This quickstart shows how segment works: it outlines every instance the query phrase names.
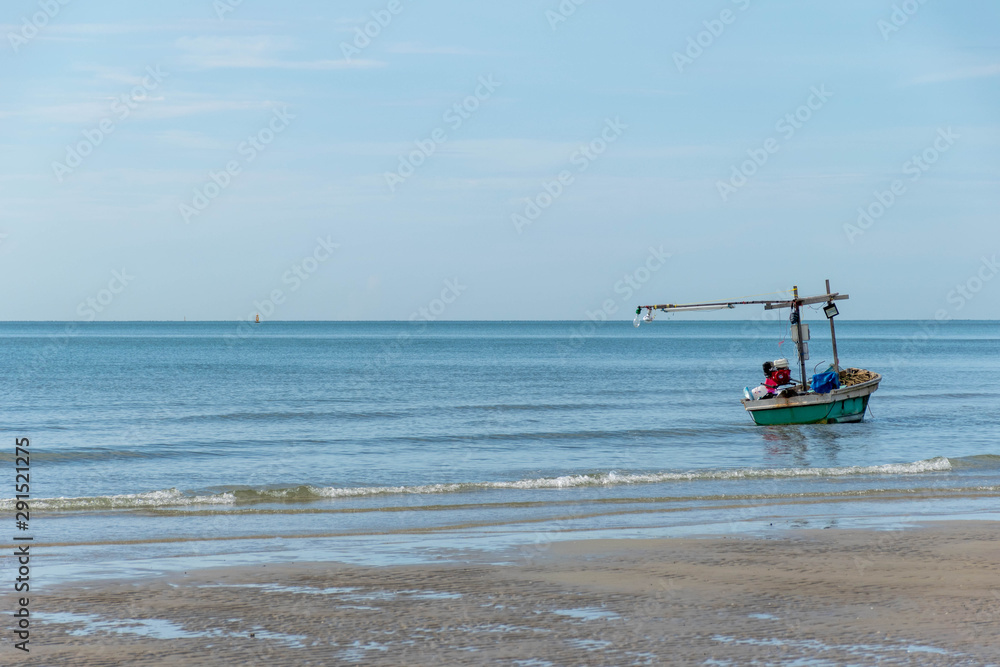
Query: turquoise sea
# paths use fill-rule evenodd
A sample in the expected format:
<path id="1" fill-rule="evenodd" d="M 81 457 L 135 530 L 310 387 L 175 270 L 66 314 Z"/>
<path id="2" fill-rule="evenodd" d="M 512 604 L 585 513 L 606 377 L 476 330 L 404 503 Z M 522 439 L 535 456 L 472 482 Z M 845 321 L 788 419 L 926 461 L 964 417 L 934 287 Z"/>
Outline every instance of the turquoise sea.
<path id="1" fill-rule="evenodd" d="M 249 328 L 232 323 L 0 323 L 0 402 L 8 445 L 1 454 L 9 480 L 0 505 L 13 513 L 14 438 L 30 438 L 31 521 L 37 576 L 55 580 L 166 571 L 197 566 L 282 561 L 334 560 L 370 564 L 428 559 L 448 549 L 540 551 L 554 540 L 765 532 L 800 527 L 896 527 L 930 519 L 996 518 L 1000 473 L 1000 322 L 837 322 L 841 364 L 878 371 L 885 377 L 863 424 L 757 427 L 739 404 L 744 386 L 760 383 L 762 361 L 796 355 L 784 321 L 686 321 L 661 319 L 636 329 L 628 322 L 313 323 L 269 322 Z M 822 370 L 832 359 L 826 322 L 816 320 L 808 368 Z"/>

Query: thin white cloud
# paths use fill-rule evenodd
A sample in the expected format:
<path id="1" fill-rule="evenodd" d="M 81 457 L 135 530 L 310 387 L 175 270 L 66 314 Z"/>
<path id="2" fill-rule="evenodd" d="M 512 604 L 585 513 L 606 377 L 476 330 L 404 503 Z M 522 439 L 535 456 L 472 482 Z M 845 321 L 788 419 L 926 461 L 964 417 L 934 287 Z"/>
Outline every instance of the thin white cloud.
<path id="1" fill-rule="evenodd" d="M 294 49 L 294 41 L 290 38 L 264 35 L 252 36 L 233 36 L 204 35 L 196 37 L 180 37 L 175 42 L 175 46 L 187 54 L 210 55 L 258 56 Z"/>
<path id="2" fill-rule="evenodd" d="M 108 81 L 133 86 L 142 84 L 143 78 L 148 76 L 147 72 L 141 70 L 138 72 L 130 69 L 119 67 L 110 67 L 96 64 L 78 63 L 73 66 L 73 71 L 88 72 L 94 74 L 97 80 Z"/>
<path id="3" fill-rule="evenodd" d="M 280 53 L 292 50 L 295 46 L 289 38 L 267 36 L 241 37 L 200 36 L 202 37 L 182 37 L 175 42 L 175 46 L 184 53 L 180 60 L 184 65 L 200 69 L 235 68 L 245 68 L 309 70 L 367 69 L 384 66 L 382 62 L 371 60 L 332 60 L 328 59 L 307 61 L 284 60 L 277 57 Z"/>
<path id="4" fill-rule="evenodd" d="M 1000 75 L 1000 64 L 990 64 L 981 66 L 964 68 L 945 72 L 939 72 L 914 78 L 909 81 L 907 85 L 919 85 L 948 82 L 960 80 L 991 77 Z"/>
<path id="5" fill-rule="evenodd" d="M 97 36 L 146 32 L 158 29 L 155 24 L 97 23 L 54 23 L 45 27 L 44 31 L 40 31 L 40 34 L 71 36 Z"/>
<path id="6" fill-rule="evenodd" d="M 271 60 L 265 60 L 246 66 L 255 67 L 300 70 L 333 70 L 356 69 L 368 69 L 384 67 L 385 63 L 380 61 L 353 59 L 349 60 L 324 60 L 300 62 L 295 62 Z"/>
<path id="7" fill-rule="evenodd" d="M 279 24 L 270 21 L 228 20 L 221 24 L 215 17 L 210 19 L 198 20 L 191 20 L 173 23 L 64 23 L 52 22 L 39 32 L 38 38 L 57 39 L 71 37 L 99 37 L 108 35 L 131 34 L 150 32 L 186 31 L 201 30 L 261 30 L 274 27 Z M 23 28 L 23 24 L 0 23 L 0 30 L 5 34 L 10 31 L 18 32 Z"/>
<path id="8" fill-rule="evenodd" d="M 156 132 L 151 135 L 154 140 L 172 147 L 193 150 L 228 150 L 232 148 L 231 142 L 227 142 L 218 137 L 201 132 L 172 129 Z"/>
<path id="9" fill-rule="evenodd" d="M 506 138 L 472 140 L 449 140 L 442 145 L 437 152 L 441 159 L 463 160 L 488 168 L 544 171 L 567 166 L 570 158 L 587 141 L 555 141 L 536 139 Z M 614 148 L 618 158 L 651 159 L 703 158 L 725 157 L 731 154 L 731 146 L 725 143 L 666 146 L 622 146 Z M 371 141 L 367 142 L 341 142 L 315 147 L 315 152 L 321 154 L 384 157 L 390 160 L 415 149 L 412 142 Z"/>
<path id="10" fill-rule="evenodd" d="M 689 91 L 660 89 L 654 88 L 625 88 L 615 89 L 610 88 L 597 91 L 603 94 L 621 96 L 626 95 L 648 97 L 689 97 L 692 95 Z"/>
<path id="11" fill-rule="evenodd" d="M 143 117 L 150 119 L 162 119 L 234 111 L 259 111 L 271 109 L 276 105 L 271 101 L 204 99 L 192 98 L 188 96 L 175 96 L 168 94 L 163 102 L 151 104 L 143 112 Z"/>
<path id="12" fill-rule="evenodd" d="M 399 54 L 426 55 L 435 55 L 479 56 L 495 55 L 488 52 L 461 47 L 435 46 L 427 46 L 414 42 L 392 44 L 388 49 L 389 52 Z"/>
<path id="13" fill-rule="evenodd" d="M 166 93 L 158 96 L 151 96 L 140 102 L 133 111 L 134 117 L 150 120 L 176 118 L 232 111 L 263 111 L 273 108 L 276 103 L 272 101 L 210 99 L 198 96 L 173 93 Z M 110 96 L 59 104 L 24 106 L 9 110 L 0 109 L 0 118 L 17 117 L 41 122 L 85 126 L 104 118 L 120 119 L 121 104 L 113 108 L 116 98 Z"/>

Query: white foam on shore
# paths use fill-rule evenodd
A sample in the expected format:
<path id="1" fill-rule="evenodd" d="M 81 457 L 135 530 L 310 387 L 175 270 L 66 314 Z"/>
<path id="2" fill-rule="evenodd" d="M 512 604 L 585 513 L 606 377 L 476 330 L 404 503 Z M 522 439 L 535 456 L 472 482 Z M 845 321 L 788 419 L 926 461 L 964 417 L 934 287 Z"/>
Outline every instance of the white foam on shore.
<path id="1" fill-rule="evenodd" d="M 206 505 L 235 504 L 236 496 L 231 493 L 204 495 L 188 495 L 175 488 L 153 491 L 131 494 L 120 494 L 111 496 L 42 498 L 32 499 L 29 506 L 34 510 L 95 510 L 152 508 L 191 505 Z M 13 509 L 16 501 L 12 499 L 0 500 L 0 509 Z"/>
<path id="2" fill-rule="evenodd" d="M 425 495 L 498 490 L 536 490 L 699 481 L 753 479 L 824 478 L 867 475 L 883 476 L 920 474 L 951 471 L 952 462 L 943 456 L 909 463 L 841 467 L 708 470 L 683 472 L 627 473 L 615 472 L 570 475 L 509 481 L 435 484 L 404 486 L 348 487 L 317 487 L 306 485 L 274 489 L 242 489 L 207 495 L 187 494 L 175 488 L 139 493 L 92 497 L 31 499 L 31 509 L 47 511 L 145 509 L 210 505 L 244 505 L 274 502 L 303 502 L 312 500 L 367 497 L 381 495 Z M 16 499 L 0 499 L 0 510 L 13 510 Z"/>
<path id="3" fill-rule="evenodd" d="M 950 461 L 943 456 L 932 459 L 903 464 L 816 468 L 753 469 L 625 474 L 616 472 L 565 476 L 514 481 L 487 482 L 472 484 L 461 483 L 390 487 L 326 488 L 316 490 L 322 497 L 352 497 L 383 494 L 434 494 L 493 489 L 557 489 L 587 486 L 610 486 L 685 481 L 746 479 L 765 478 L 834 477 L 857 475 L 901 475 L 948 471 L 952 469 Z"/>

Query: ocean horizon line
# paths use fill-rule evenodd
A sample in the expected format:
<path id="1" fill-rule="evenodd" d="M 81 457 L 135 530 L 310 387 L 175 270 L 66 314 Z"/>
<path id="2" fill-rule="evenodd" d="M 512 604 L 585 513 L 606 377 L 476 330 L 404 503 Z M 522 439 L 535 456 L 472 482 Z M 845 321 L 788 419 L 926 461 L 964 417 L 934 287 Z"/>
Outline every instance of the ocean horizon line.
<path id="1" fill-rule="evenodd" d="M 330 323 L 353 324 L 477 324 L 500 323 L 518 324 L 545 323 L 564 323 L 573 324 L 599 322 L 604 323 L 631 323 L 631 319 L 590 320 L 592 319 L 462 319 L 410 320 L 388 319 L 369 320 L 311 319 L 271 319 L 261 320 L 258 324 L 326 324 Z M 9 324 L 72 324 L 76 325 L 144 323 L 213 324 L 257 323 L 249 319 L 193 320 L 160 319 L 152 320 L 134 319 L 112 320 L 0 320 L 0 325 Z M 881 318 L 877 319 L 849 318 L 837 316 L 837 322 L 896 323 L 912 322 L 917 323 L 933 322 L 948 323 L 1000 323 L 1000 319 L 959 319 L 937 320 L 933 318 Z M 772 322 L 777 320 L 743 319 L 724 319 L 686 318 L 668 321 L 672 324 L 764 322 Z M 820 316 L 815 318 L 803 318 L 804 320 L 820 322 L 825 321 L 825 317 Z"/>

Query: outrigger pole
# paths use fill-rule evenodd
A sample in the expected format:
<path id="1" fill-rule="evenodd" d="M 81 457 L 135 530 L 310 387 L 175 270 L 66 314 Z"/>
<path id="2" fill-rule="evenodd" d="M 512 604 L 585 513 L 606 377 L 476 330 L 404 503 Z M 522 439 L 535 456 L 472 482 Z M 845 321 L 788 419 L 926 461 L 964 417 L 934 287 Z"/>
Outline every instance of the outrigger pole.
<path id="1" fill-rule="evenodd" d="M 850 295 L 842 295 L 838 293 L 829 293 L 824 295 L 783 300 L 776 299 L 729 301 L 680 304 L 664 304 L 644 305 L 637 307 L 637 313 L 643 310 L 655 310 L 665 312 L 689 310 L 707 310 L 733 308 L 737 305 L 764 305 L 765 310 L 784 308 L 793 308 L 804 305 L 848 299 Z"/>
<path id="2" fill-rule="evenodd" d="M 806 380 L 805 361 L 800 310 L 802 306 L 826 302 L 825 313 L 830 321 L 834 360 L 834 367 L 838 373 L 840 369 L 837 351 L 833 318 L 837 313 L 834 301 L 849 299 L 849 295 L 831 292 L 829 280 L 826 280 L 826 294 L 799 298 L 797 285 L 792 288 L 793 298 L 789 300 L 785 299 L 743 300 L 678 304 L 658 304 L 639 306 L 636 311 L 636 326 L 638 326 L 638 316 L 642 310 L 668 312 L 731 309 L 738 305 L 763 305 L 765 310 L 788 308 L 792 309 L 791 322 L 796 328 L 796 344 L 800 365 L 802 389 L 807 391 Z"/>

